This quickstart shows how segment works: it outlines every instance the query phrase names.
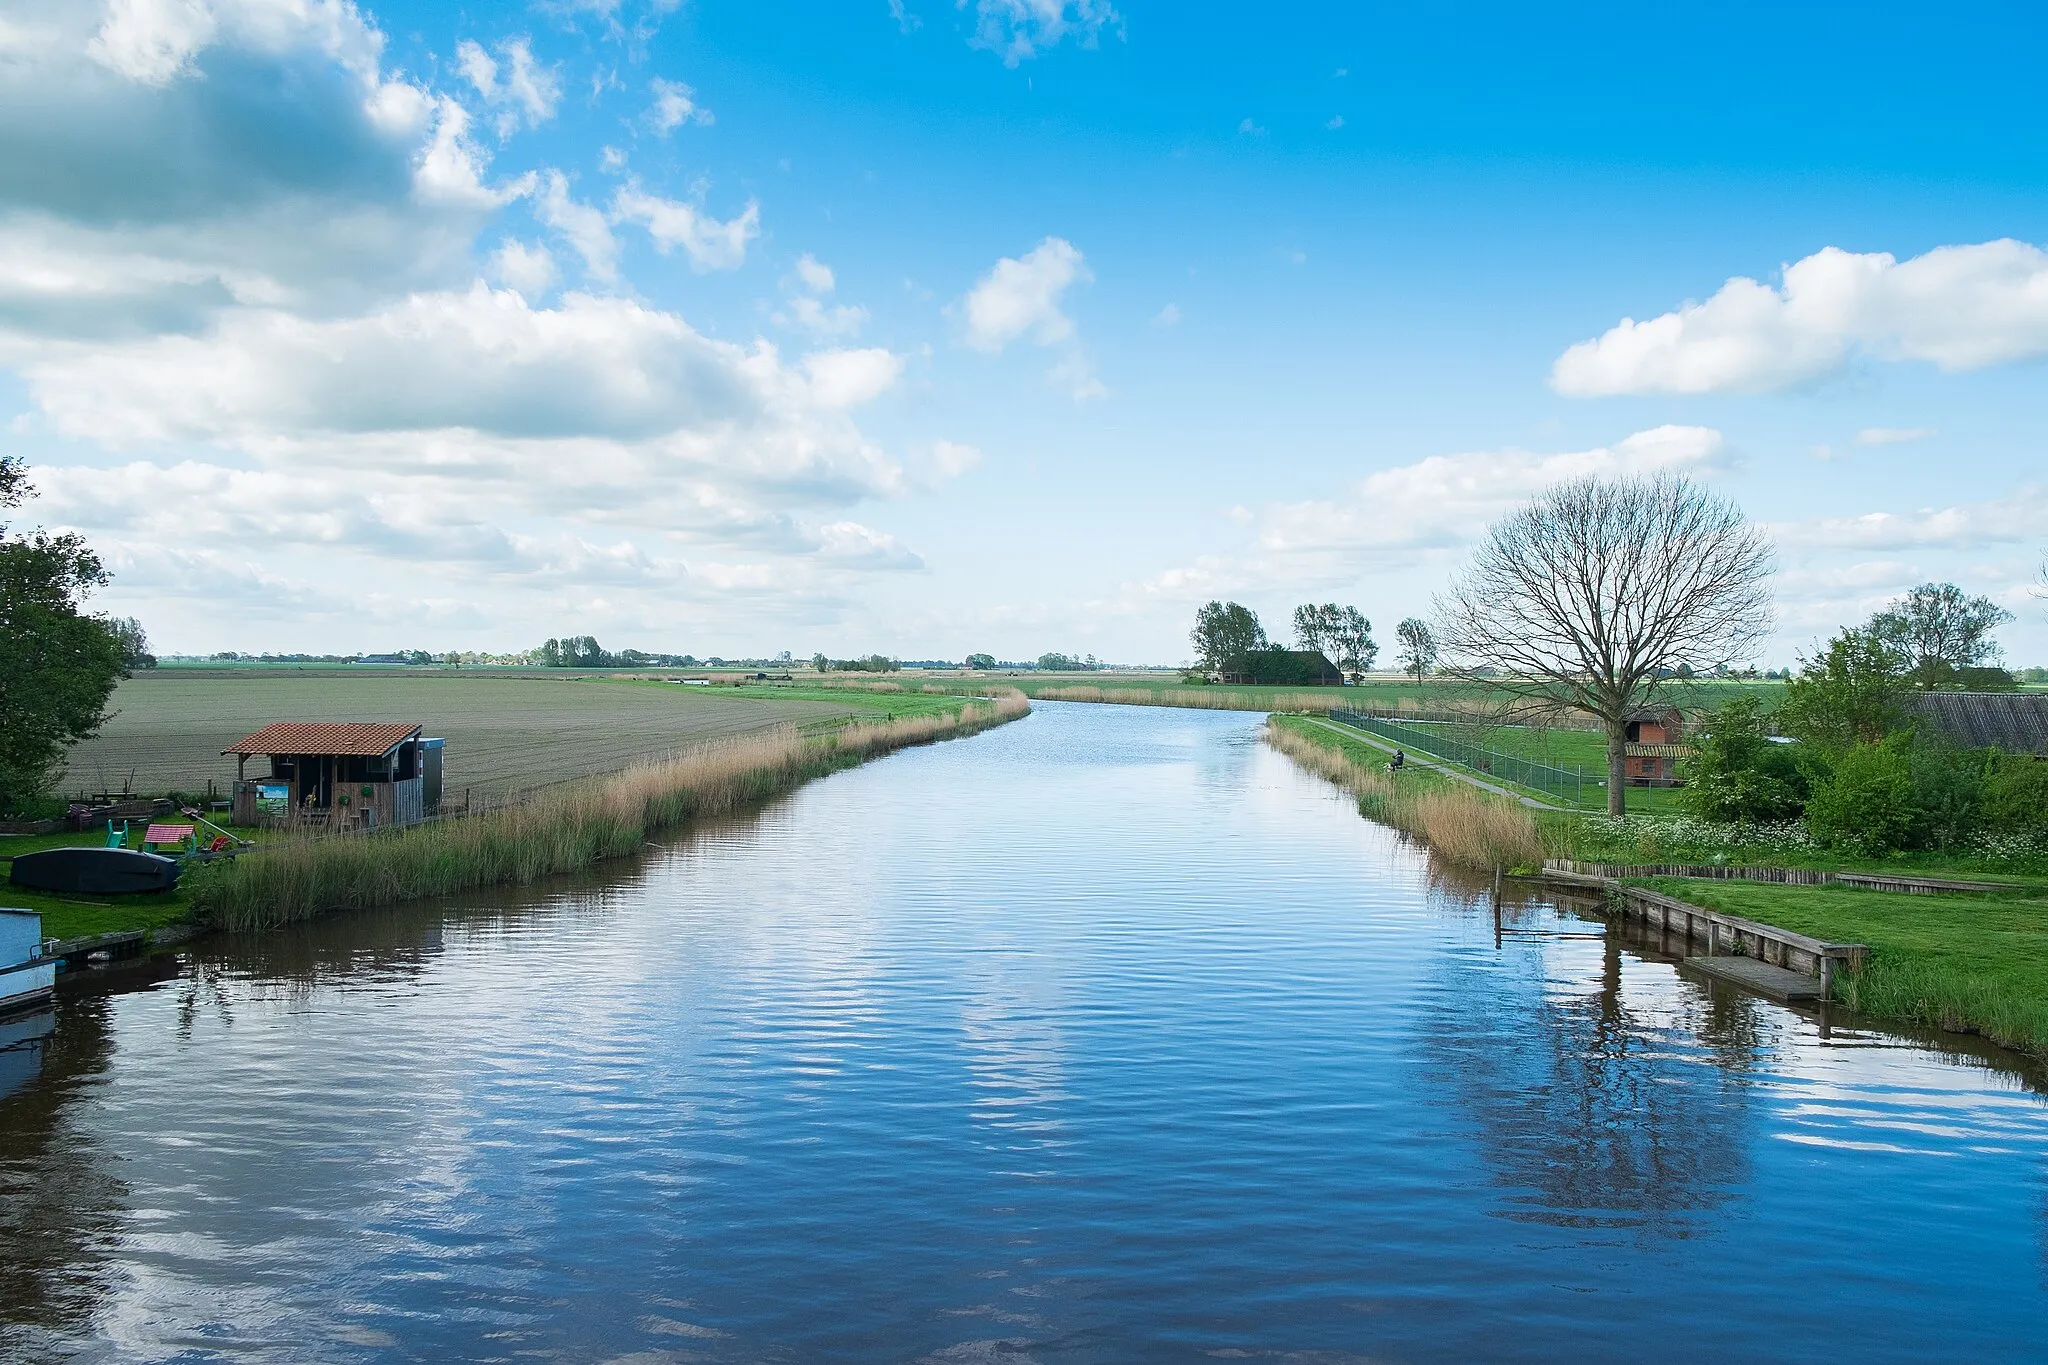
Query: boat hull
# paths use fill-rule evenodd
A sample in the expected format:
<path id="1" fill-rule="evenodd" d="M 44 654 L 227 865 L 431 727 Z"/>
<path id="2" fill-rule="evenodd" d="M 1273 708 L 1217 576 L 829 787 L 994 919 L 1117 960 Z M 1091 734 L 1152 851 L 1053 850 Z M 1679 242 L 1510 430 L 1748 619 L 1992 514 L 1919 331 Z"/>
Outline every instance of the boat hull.
<path id="1" fill-rule="evenodd" d="M 179 866 L 175 860 L 136 850 L 93 848 L 61 848 L 19 855 L 12 860 L 9 883 L 32 890 L 106 895 L 170 891 L 177 885 Z"/>

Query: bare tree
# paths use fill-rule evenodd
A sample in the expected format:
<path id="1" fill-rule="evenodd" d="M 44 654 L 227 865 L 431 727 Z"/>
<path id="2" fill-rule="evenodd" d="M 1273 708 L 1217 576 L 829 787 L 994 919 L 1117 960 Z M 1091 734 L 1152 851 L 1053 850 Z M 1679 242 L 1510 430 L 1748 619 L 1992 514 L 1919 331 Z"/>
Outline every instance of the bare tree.
<path id="1" fill-rule="evenodd" d="M 1653 701 L 1681 664 L 1700 672 L 1745 660 L 1770 626 L 1771 548 L 1735 505 L 1682 477 L 1661 474 L 1648 478 L 1582 478 L 1557 485 L 1491 528 L 1471 563 L 1437 604 L 1440 642 L 1463 675 L 1503 696 L 1525 716 L 1577 710 L 1597 719 L 1607 736 L 1609 815 L 1625 814 L 1624 763 L 1630 717 Z"/>

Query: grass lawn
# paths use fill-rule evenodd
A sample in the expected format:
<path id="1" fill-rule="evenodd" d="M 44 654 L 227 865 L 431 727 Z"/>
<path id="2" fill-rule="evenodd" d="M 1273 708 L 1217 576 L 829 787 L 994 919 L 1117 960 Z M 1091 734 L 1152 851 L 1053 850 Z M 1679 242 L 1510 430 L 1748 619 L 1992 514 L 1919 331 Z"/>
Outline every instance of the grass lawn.
<path id="1" fill-rule="evenodd" d="M 1661 878 L 1647 883 L 1660 891 L 1698 905 L 1832 941 L 1866 943 L 1873 949 L 1870 965 L 1858 976 L 1841 978 L 1842 1001 L 1873 1017 L 1907 1020 L 1953 1030 L 1979 1033 L 2009 1046 L 2048 1056 L 2048 883 L 2036 878 L 2016 885 L 2011 893 L 1923 896 L 1848 889 Z"/>

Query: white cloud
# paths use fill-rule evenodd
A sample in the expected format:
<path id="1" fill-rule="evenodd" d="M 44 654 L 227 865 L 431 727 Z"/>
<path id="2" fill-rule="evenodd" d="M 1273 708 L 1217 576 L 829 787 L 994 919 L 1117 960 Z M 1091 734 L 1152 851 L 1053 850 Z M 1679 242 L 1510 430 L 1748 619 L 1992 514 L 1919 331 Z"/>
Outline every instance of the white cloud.
<path id="1" fill-rule="evenodd" d="M 1573 396 L 1775 390 L 1812 382 L 1837 372 L 1859 355 L 1882 361 L 1926 361 L 1946 370 L 1966 370 L 2048 353 L 2048 252 L 2024 242 L 2005 239 L 1973 245 L 1943 246 L 1901 263 L 1888 253 L 1852 253 L 1829 247 L 1784 268 L 1782 288 L 1741 277 L 1730 279 L 1709 299 L 1642 322 L 1627 318 L 1598 338 L 1572 345 L 1555 363 L 1550 381 L 1559 392 Z"/>
<path id="2" fill-rule="evenodd" d="M 1121 25 L 1122 19 L 1107 0 L 972 0 L 976 20 L 971 44 L 995 53 L 1011 68 L 1072 36 L 1083 47 L 1095 46 L 1104 27 Z M 967 10 L 970 0 L 956 0 L 957 9 Z"/>
<path id="3" fill-rule="evenodd" d="M 1369 475 L 1343 497 L 1233 509 L 1232 519 L 1250 526 L 1253 543 L 1241 554 L 1208 556 L 1158 575 L 1140 588 L 1144 596 L 1191 600 L 1218 592 L 1265 587 L 1295 589 L 1353 581 L 1365 568 L 1387 569 L 1412 566 L 1420 555 L 1449 556 L 1474 541 L 1489 524 L 1556 482 L 1587 475 L 1620 476 L 1667 470 L 1698 475 L 1712 472 L 1723 445 L 1721 434 L 1709 428 L 1667 425 L 1636 433 L 1609 446 L 1571 452 L 1541 453 L 1515 448 L 1434 456 Z"/>
<path id="4" fill-rule="evenodd" d="M 502 109 L 495 126 L 501 138 L 515 132 L 523 117 L 527 127 L 537 127 L 553 116 L 560 99 L 560 84 L 556 69 L 539 65 L 534 59 L 528 37 L 518 37 L 498 43 L 497 48 L 502 67 L 477 42 L 466 40 L 457 45 L 457 67 L 487 106 Z"/>
<path id="5" fill-rule="evenodd" d="M 558 276 L 552 254 L 543 246 L 527 244 L 512 238 L 505 238 L 492 259 L 493 272 L 499 280 L 530 300 L 538 300 L 546 294 Z"/>
<path id="6" fill-rule="evenodd" d="M 582 257 L 587 273 L 595 280 L 608 284 L 617 278 L 617 243 L 606 215 L 595 207 L 575 200 L 570 194 L 566 178 L 558 171 L 550 171 L 545 176 L 534 206 L 535 217 L 544 225 L 553 229 Z"/>
<path id="7" fill-rule="evenodd" d="M 1939 434 L 1934 428 L 1893 428 L 1873 427 L 1859 430 L 1853 439 L 1858 446 L 1879 446 L 1915 442 Z"/>
<path id="8" fill-rule="evenodd" d="M 1084 353 L 1077 349 L 1071 349 L 1046 371 L 1048 381 L 1067 392 L 1069 396 L 1077 401 L 1106 398 L 1109 390 L 1094 374 L 1092 364 Z"/>
<path id="9" fill-rule="evenodd" d="M 903 359 L 882 347 L 822 351 L 805 356 L 803 365 L 811 381 L 811 389 L 818 402 L 827 407 L 842 408 L 867 402 L 894 386 L 903 369 Z"/>
<path id="10" fill-rule="evenodd" d="M 836 281 L 833 271 L 806 251 L 799 258 L 794 268 L 797 277 L 803 287 L 817 294 L 830 293 L 836 288 Z"/>
<path id="11" fill-rule="evenodd" d="M 2048 485 L 2026 485 L 1995 501 L 1923 509 L 1902 513 L 1884 511 L 1823 517 L 1780 523 L 1771 528 L 1776 539 L 1787 547 L 1878 550 L 1922 548 L 1966 549 L 1992 543 L 2021 543 L 2038 538 L 2042 526 L 2048 523 Z"/>
<path id="12" fill-rule="evenodd" d="M 1093 374 L 1092 366 L 1077 340 L 1073 323 L 1061 307 L 1062 294 L 1073 284 L 1092 281 L 1082 253 L 1063 238 L 1048 237 L 1022 258 L 1002 258 L 962 300 L 966 342 L 976 349 L 998 354 L 1012 341 L 1024 336 L 1040 347 L 1062 347 L 1063 354 L 1047 373 L 1048 380 L 1078 400 L 1103 397 L 1108 391 Z"/>
<path id="13" fill-rule="evenodd" d="M 963 475 L 983 463 L 983 454 L 977 447 L 940 439 L 932 448 L 929 463 L 930 472 L 937 480 L 947 480 Z"/>
<path id="14" fill-rule="evenodd" d="M 125 77 L 144 84 L 164 85 L 184 71 L 190 59 L 213 40 L 218 29 L 211 8 L 198 0 L 110 0 L 104 22 L 86 47 L 90 57 Z"/>
<path id="15" fill-rule="evenodd" d="M 1152 319 L 1154 325 L 1165 327 L 1176 326 L 1182 319 L 1182 312 L 1175 303 L 1169 303 L 1163 306 L 1160 310 Z"/>
<path id="16" fill-rule="evenodd" d="M 614 220 L 641 223 L 662 253 L 681 245 L 696 272 L 734 269 L 743 264 L 748 243 L 759 235 L 759 207 L 751 199 L 742 213 L 721 223 L 693 205 L 651 195 L 635 186 L 621 187 L 613 196 L 612 213 Z"/>
<path id="17" fill-rule="evenodd" d="M 1340 130 L 1347 124 L 1345 119 L 1341 114 L 1334 116 L 1324 124 L 1325 129 L 1332 131 Z"/>
<path id="18" fill-rule="evenodd" d="M 492 221 L 511 200 L 530 194 L 534 219 L 580 256 L 591 281 L 619 283 L 616 209 L 707 268 L 736 264 L 759 229 L 757 209 L 720 223 L 634 187 L 622 206 L 582 203 L 556 170 L 495 183 L 462 105 L 381 68 L 382 38 L 346 0 L 10 0 L 0 47 L 0 358 L 29 400 L 21 428 L 72 442 L 38 464 L 39 516 L 85 532 L 120 576 L 101 602 L 219 647 L 248 647 L 247 621 L 264 622 L 262 644 L 312 646 L 353 622 L 436 623 L 515 640 L 537 616 L 579 620 L 604 631 L 717 619 L 749 631 L 768 601 L 821 620 L 847 609 L 860 575 L 919 563 L 886 532 L 852 518 L 859 504 L 925 487 L 927 455 L 894 460 L 860 432 L 849 413 L 898 382 L 903 361 L 886 350 L 829 351 L 787 362 L 771 344 L 715 341 L 667 310 L 573 291 L 548 308 L 563 254 Z M 486 111 L 538 121 L 559 103 L 552 73 L 518 42 L 456 55 Z"/>
<path id="19" fill-rule="evenodd" d="M 198 327 L 217 310 L 249 302 L 338 309 L 465 277 L 476 230 L 519 186 L 487 187 L 485 157 L 470 143 L 461 106 L 379 69 L 382 36 L 347 5 L 299 0 L 124 1 L 105 8 L 60 0 L 14 0 L 9 11 L 36 42 L 10 45 L 0 81 L 0 353 L 36 338 L 102 336 Z M 253 139 L 247 125 L 258 118 L 267 126 Z"/>
<path id="20" fill-rule="evenodd" d="M 786 312 L 778 311 L 773 320 L 784 325 L 794 325 L 821 337 L 849 337 L 858 333 L 868 318 L 867 309 L 853 305 L 828 305 L 819 297 L 836 289 L 835 272 L 806 251 L 793 266 L 793 280 L 784 280 L 785 288 L 791 289 Z"/>
<path id="21" fill-rule="evenodd" d="M 1237 130 L 1241 135 L 1256 136 L 1266 136 L 1268 129 L 1255 123 L 1251 117 L 1245 117 L 1240 123 Z"/>
<path id="22" fill-rule="evenodd" d="M 820 337 L 842 337 L 856 335 L 868 319 L 867 309 L 856 305 L 827 305 L 817 298 L 806 295 L 797 295 L 788 300 L 788 315 L 777 314 L 779 320 L 786 320 Z"/>
<path id="23" fill-rule="evenodd" d="M 712 112 L 695 103 L 695 91 L 688 85 L 656 77 L 650 83 L 654 98 L 645 116 L 646 125 L 658 136 L 666 137 L 676 128 L 687 122 L 707 127 L 715 121 Z"/>
<path id="24" fill-rule="evenodd" d="M 1027 334 L 1040 346 L 1068 341 L 1074 334 L 1073 324 L 1061 309 L 1061 296 L 1071 284 L 1093 280 L 1081 252 L 1061 237 L 1048 237 L 1022 258 L 1002 258 L 965 298 L 964 305 L 967 344 L 982 351 L 1000 352 L 1012 341 Z"/>

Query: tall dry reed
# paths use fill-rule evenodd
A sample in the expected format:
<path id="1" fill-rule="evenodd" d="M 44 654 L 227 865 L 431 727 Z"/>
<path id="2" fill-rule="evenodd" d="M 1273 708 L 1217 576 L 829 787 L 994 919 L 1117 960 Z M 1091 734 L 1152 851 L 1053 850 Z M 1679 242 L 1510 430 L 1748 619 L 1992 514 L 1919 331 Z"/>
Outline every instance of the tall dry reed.
<path id="1" fill-rule="evenodd" d="M 205 872 L 192 888 L 195 911 L 217 926 L 237 931 L 269 928 L 339 910 L 379 906 L 575 871 L 643 848 L 647 836 L 697 818 L 735 811 L 877 754 L 977 731 L 1024 714 L 1030 706 L 1023 694 L 1012 691 L 948 714 L 853 724 L 825 737 L 805 739 L 793 727 L 706 745 L 599 777 L 563 784 L 488 813 L 378 834 L 314 836 L 277 843 Z"/>
<path id="2" fill-rule="evenodd" d="M 1142 687 L 1104 687 L 1093 685 L 1074 685 L 1039 688 L 1034 694 L 1037 699 L 1049 700 L 1232 710 L 1328 712 L 1351 704 L 1336 688 L 1307 691 L 1260 693 L 1237 692 L 1225 687 L 1200 687 L 1157 689 Z"/>
<path id="3" fill-rule="evenodd" d="M 1269 721 L 1265 734 L 1268 743 L 1308 769 L 1357 795 L 1361 813 L 1421 838 L 1448 861 L 1480 869 L 1541 865 L 1545 850 L 1533 813 L 1518 803 L 1465 785 L 1431 786 L 1417 791 L 1394 780 L 1381 764 L 1362 762 L 1335 746 L 1322 744 L 1301 732 Z"/>

